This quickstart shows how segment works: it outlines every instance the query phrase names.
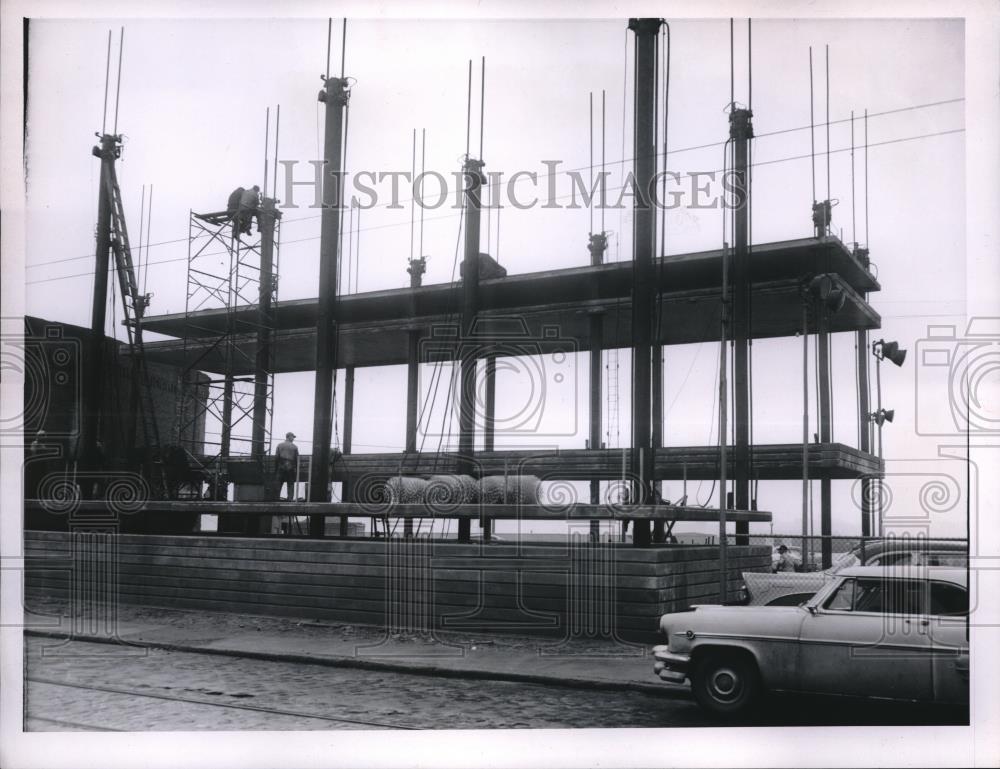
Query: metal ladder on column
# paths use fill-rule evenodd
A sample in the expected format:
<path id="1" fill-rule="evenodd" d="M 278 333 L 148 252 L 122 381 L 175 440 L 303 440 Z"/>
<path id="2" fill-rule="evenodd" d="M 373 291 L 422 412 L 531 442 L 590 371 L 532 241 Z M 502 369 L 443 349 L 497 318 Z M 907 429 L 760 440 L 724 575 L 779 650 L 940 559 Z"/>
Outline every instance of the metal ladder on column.
<path id="1" fill-rule="evenodd" d="M 149 459 L 155 469 L 154 480 L 164 485 L 163 468 L 160 447 L 159 433 L 144 352 L 141 322 L 149 302 L 149 296 L 141 294 L 133 265 L 122 201 L 116 175 L 113 166 L 107 182 L 107 193 L 111 202 L 111 218 L 110 241 L 120 288 L 132 368 L 133 380 L 138 396 L 137 410 Z"/>

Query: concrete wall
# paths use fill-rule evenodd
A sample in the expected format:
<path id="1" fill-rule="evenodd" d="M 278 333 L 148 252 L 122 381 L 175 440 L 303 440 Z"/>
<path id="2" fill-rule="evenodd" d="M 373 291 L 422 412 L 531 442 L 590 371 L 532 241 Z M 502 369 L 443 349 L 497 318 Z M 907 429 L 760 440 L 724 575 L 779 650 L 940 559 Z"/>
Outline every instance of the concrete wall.
<path id="1" fill-rule="evenodd" d="M 718 550 L 708 546 L 675 546 L 641 549 L 618 544 L 593 547 L 578 539 L 574 544 L 463 544 L 426 540 L 311 540 L 108 534 L 26 531 L 25 540 L 27 606 L 36 595 L 69 599 L 94 589 L 133 604 L 302 617 L 385 626 L 392 632 L 427 634 L 440 631 L 497 632 L 553 636 L 654 640 L 659 615 L 698 603 L 718 602 Z M 729 586 L 734 593 L 743 570 L 768 570 L 771 560 L 768 546 L 730 547 L 729 552 Z M 64 568 L 44 569 L 40 558 L 50 558 Z"/>

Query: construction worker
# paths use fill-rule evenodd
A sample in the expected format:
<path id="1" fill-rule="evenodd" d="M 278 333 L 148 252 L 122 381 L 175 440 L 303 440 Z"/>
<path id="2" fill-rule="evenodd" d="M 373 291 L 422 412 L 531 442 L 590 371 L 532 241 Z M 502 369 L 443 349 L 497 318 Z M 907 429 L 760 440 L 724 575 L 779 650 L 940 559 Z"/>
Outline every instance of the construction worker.
<path id="1" fill-rule="evenodd" d="M 275 455 L 277 462 L 277 473 L 279 485 L 278 493 L 280 498 L 281 487 L 287 484 L 287 501 L 295 501 L 295 484 L 297 480 L 299 453 L 298 447 L 293 442 L 296 436 L 291 432 L 287 432 L 285 440 L 278 445 L 275 451 Z"/>
<path id="2" fill-rule="evenodd" d="M 259 216 L 260 194 L 260 189 L 256 184 L 251 188 L 243 191 L 240 199 L 237 217 L 239 221 L 239 232 L 248 235 L 251 233 L 251 227 L 252 221 L 255 216 Z"/>
<path id="3" fill-rule="evenodd" d="M 233 238 L 237 238 L 241 229 L 238 215 L 240 208 L 240 203 L 246 190 L 242 187 L 238 187 L 230 193 L 227 202 L 226 212 L 233 223 L 233 230 L 232 232 Z"/>

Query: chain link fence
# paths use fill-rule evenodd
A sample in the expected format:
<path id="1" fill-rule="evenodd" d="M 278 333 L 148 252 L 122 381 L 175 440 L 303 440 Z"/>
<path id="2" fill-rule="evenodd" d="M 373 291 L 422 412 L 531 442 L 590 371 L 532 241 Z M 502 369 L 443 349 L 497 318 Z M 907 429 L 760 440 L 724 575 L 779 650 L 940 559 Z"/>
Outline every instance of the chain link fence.
<path id="1" fill-rule="evenodd" d="M 773 534 L 769 535 L 751 535 L 746 538 L 729 535 L 729 544 L 745 543 L 768 546 L 772 551 L 770 571 L 760 570 L 744 573 L 738 602 L 753 605 L 799 605 L 817 592 L 842 569 L 854 566 L 944 566 L 965 567 L 968 562 L 968 540 L 957 538 L 932 538 L 906 535 L 878 537 L 810 536 Z"/>

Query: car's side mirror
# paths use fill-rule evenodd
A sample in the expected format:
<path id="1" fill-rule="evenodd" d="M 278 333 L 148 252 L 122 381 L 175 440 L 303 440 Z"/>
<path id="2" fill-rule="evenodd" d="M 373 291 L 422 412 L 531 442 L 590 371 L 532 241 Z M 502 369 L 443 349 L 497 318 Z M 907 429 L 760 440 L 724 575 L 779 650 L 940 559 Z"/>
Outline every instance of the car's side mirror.
<path id="1" fill-rule="evenodd" d="M 804 607 L 808 610 L 811 615 L 815 616 L 817 612 L 817 608 L 815 604 L 809 604 Z"/>

